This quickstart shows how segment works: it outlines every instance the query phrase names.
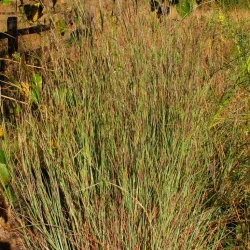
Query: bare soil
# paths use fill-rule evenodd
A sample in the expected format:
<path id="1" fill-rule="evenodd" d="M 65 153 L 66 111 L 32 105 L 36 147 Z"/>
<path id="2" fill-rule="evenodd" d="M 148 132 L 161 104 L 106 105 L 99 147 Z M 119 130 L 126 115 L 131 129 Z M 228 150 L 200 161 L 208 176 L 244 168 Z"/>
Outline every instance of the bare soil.
<path id="1" fill-rule="evenodd" d="M 0 194 L 0 250 L 24 250 L 29 249 L 25 246 L 25 242 L 19 229 L 20 227 L 19 223 L 17 221 L 11 213 L 11 210 L 5 198 L 1 192 Z"/>

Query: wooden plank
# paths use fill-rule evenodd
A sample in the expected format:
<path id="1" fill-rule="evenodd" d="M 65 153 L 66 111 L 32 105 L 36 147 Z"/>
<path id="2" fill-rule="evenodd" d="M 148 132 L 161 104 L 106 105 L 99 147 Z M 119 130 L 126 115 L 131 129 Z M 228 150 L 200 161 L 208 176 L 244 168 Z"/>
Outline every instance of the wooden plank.
<path id="1" fill-rule="evenodd" d="M 7 21 L 7 25 L 8 41 L 8 53 L 10 57 L 14 52 L 18 50 L 18 44 L 17 27 L 17 17 L 8 17 Z"/>

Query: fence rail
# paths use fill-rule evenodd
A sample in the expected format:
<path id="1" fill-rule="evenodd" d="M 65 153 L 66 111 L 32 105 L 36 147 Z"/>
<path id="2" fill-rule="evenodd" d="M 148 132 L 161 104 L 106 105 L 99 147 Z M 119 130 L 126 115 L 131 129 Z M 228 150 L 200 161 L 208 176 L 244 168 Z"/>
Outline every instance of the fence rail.
<path id="1" fill-rule="evenodd" d="M 0 40 L 4 39 L 8 39 L 8 53 L 10 57 L 14 52 L 18 51 L 18 38 L 19 36 L 28 35 L 32 34 L 39 33 L 50 30 L 51 29 L 51 25 L 41 25 L 29 27 L 30 28 L 17 29 L 17 17 L 15 16 L 11 16 L 13 17 L 8 17 L 7 22 L 7 31 L 5 32 L 0 32 Z"/>

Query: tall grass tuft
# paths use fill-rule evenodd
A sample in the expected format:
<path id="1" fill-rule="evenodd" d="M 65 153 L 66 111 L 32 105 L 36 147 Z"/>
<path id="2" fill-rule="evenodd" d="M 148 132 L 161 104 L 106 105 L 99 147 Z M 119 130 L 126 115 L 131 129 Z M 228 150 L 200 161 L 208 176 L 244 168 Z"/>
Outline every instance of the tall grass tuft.
<path id="1" fill-rule="evenodd" d="M 29 249 L 217 249 L 249 245 L 249 190 L 248 147 L 249 99 L 247 95 L 248 85 L 238 85 L 238 77 L 249 77 L 244 70 L 243 58 L 250 54 L 245 42 L 240 45 L 245 52 L 239 55 L 235 41 L 225 30 L 216 13 L 212 11 L 201 17 L 195 12 L 183 21 L 159 20 L 142 4 L 136 7 L 123 5 L 115 12 L 106 12 L 102 5 L 97 8 L 103 22 L 95 21 L 91 35 L 80 34 L 80 40 L 63 43 L 56 32 L 51 34 L 47 51 L 51 60 L 43 60 L 42 65 L 46 70 L 39 72 L 43 77 L 43 88 L 40 103 L 35 107 L 26 107 L 17 122 L 15 128 L 3 142 L 3 147 L 9 156 L 9 164 L 13 170 L 12 188 L 14 196 L 13 205 L 14 212 L 22 223 L 23 232 Z M 236 26 L 231 26 L 230 31 L 235 30 L 244 42 L 249 33 Z M 226 92 L 231 96 L 225 101 Z"/>

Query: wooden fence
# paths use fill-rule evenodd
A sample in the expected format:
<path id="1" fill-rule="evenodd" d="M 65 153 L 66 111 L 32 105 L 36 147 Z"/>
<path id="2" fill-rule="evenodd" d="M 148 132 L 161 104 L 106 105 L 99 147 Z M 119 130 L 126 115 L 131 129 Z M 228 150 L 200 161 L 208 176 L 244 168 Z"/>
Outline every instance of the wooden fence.
<path id="1" fill-rule="evenodd" d="M 51 29 L 51 25 L 40 25 L 29 27 L 30 28 L 17 29 L 17 17 L 15 16 L 11 16 L 13 17 L 8 17 L 6 27 L 7 25 L 7 31 L 5 32 L 0 32 L 0 40 L 4 39 L 8 39 L 8 48 L 5 49 L 9 52 L 8 53 L 10 57 L 14 52 L 18 51 L 18 37 L 20 36 L 33 34 L 37 33 L 41 33 L 41 32 L 50 30 Z"/>

